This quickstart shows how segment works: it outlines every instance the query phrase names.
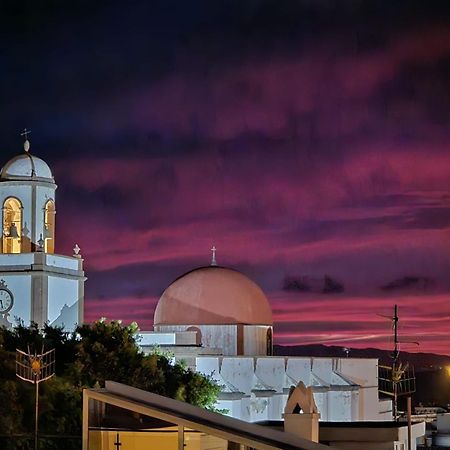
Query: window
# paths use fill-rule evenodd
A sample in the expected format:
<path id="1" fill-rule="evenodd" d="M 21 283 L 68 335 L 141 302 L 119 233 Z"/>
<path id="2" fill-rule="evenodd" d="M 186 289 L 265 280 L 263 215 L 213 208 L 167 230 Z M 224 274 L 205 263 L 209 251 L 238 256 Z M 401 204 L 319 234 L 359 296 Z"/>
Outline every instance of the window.
<path id="1" fill-rule="evenodd" d="M 47 253 L 54 253 L 55 229 L 55 204 L 53 200 L 48 200 L 45 205 L 44 212 L 44 251 Z"/>
<path id="2" fill-rule="evenodd" d="M 22 219 L 22 206 L 20 201 L 15 198 L 11 197 L 6 199 L 3 205 L 3 217 L 2 240 L 2 253 L 21 253 L 21 241 Z"/>

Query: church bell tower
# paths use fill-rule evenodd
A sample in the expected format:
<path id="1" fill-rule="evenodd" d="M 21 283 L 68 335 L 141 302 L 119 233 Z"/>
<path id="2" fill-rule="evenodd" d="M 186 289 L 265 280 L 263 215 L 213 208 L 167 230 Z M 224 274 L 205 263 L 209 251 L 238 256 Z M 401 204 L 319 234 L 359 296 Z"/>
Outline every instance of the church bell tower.
<path id="1" fill-rule="evenodd" d="M 0 204 L 2 208 L 0 252 L 0 325 L 11 327 L 18 319 L 26 324 L 36 322 L 40 327 L 45 323 L 62 326 L 69 331 L 83 321 L 84 283 L 83 261 L 78 251 L 72 256 L 64 256 L 55 253 L 56 236 L 55 231 L 56 207 L 55 199 L 56 185 L 50 168 L 43 160 L 31 154 L 30 143 L 26 137 L 29 132 L 25 130 L 24 151 L 6 163 L 0 171 Z"/>

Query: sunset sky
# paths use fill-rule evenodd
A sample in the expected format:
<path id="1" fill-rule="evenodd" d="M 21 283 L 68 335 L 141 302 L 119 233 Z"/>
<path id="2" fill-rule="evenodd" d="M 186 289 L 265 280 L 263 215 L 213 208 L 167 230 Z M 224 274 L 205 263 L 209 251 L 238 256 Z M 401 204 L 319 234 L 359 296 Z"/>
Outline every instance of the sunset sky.
<path id="1" fill-rule="evenodd" d="M 57 184 L 57 253 L 70 254 L 75 243 L 80 245 L 86 268 L 86 319 L 102 317 L 138 322 L 142 329 L 151 329 L 154 307 L 164 288 L 182 273 L 210 262 L 212 244 L 218 248 L 218 263 L 243 271 L 263 288 L 273 305 L 276 344 L 320 343 L 350 346 L 390 348 L 391 325 L 382 315 L 392 315 L 394 303 L 399 305 L 401 339 L 421 342 L 419 347 L 404 343 L 402 350 L 450 354 L 450 5 L 448 1 L 290 0 L 180 1 L 60 1 L 0 2 L 0 166 L 22 150 L 21 129 L 31 128 L 31 152 L 51 165 Z M 320 287 L 325 274 L 344 285 L 344 292 L 322 293 Z M 303 283 L 311 287 L 310 292 L 297 289 Z"/>

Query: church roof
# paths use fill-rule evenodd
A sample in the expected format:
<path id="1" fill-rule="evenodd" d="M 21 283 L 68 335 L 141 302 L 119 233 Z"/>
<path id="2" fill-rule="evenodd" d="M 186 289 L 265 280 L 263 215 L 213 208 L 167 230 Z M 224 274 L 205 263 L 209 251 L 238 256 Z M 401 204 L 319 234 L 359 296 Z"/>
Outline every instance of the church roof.
<path id="1" fill-rule="evenodd" d="M 28 180 L 38 181 L 42 181 L 54 183 L 54 179 L 51 171 L 48 165 L 41 159 L 27 152 L 25 152 L 8 161 L 3 167 L 0 173 L 0 180 L 4 181 L 23 180 L 30 181 Z"/>
<path id="2" fill-rule="evenodd" d="M 187 273 L 176 280 L 164 291 L 155 310 L 154 325 L 187 325 L 234 324 L 273 325 L 272 312 L 267 298 L 259 286 L 243 274 L 235 270 L 218 266 L 209 266 L 195 269 Z"/>

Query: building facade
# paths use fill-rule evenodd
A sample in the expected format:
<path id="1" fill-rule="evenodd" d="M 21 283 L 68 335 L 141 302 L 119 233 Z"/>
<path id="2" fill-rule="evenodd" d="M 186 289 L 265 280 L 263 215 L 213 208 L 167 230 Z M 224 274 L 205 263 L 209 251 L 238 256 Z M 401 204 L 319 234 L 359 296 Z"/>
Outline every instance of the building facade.
<path id="1" fill-rule="evenodd" d="M 83 322 L 84 292 L 84 281 L 83 261 L 77 250 L 73 256 L 55 254 L 56 232 L 56 186 L 53 175 L 48 165 L 41 159 L 31 154 L 28 139 L 24 146 L 24 152 L 13 158 L 4 165 L 0 173 L 0 204 L 2 208 L 0 254 L 0 324 L 9 328 L 18 321 L 27 325 L 35 321 L 41 328 L 45 323 L 62 326 L 68 330 L 74 329 L 75 325 Z"/>

